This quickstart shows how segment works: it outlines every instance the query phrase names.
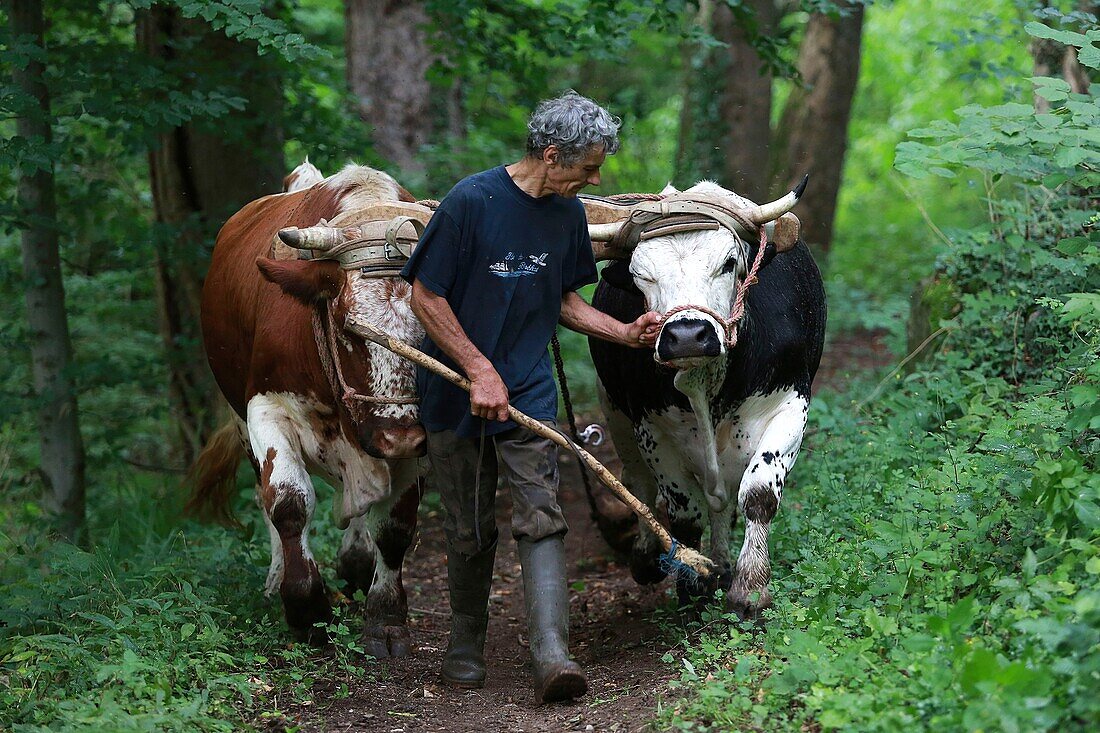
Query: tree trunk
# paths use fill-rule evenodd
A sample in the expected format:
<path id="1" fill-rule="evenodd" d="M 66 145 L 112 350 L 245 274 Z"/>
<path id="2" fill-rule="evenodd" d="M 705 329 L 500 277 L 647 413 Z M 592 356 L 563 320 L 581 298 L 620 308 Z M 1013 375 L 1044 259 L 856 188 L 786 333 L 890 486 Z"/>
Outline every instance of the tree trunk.
<path id="1" fill-rule="evenodd" d="M 433 124 L 431 88 L 427 78 L 427 70 L 435 58 L 428 45 L 427 30 L 428 16 L 421 0 L 397 3 L 390 0 L 345 0 L 347 75 L 349 88 L 358 100 L 360 115 L 371 127 L 375 149 L 383 158 L 407 172 L 420 172 L 421 167 L 416 158 L 418 150 L 431 139 Z"/>
<path id="2" fill-rule="evenodd" d="M 750 31 L 736 19 L 726 3 L 718 3 L 714 13 L 714 36 L 729 45 L 721 52 L 720 83 L 718 99 L 721 133 L 718 144 L 723 165 L 720 184 L 758 202 L 765 198 L 767 190 L 773 74 L 749 43 Z M 756 33 L 766 37 L 775 33 L 780 15 L 774 0 L 748 0 L 742 4 L 752 10 Z"/>
<path id="3" fill-rule="evenodd" d="M 1087 68 L 1081 65 L 1078 59 L 1077 49 L 1053 40 L 1032 37 L 1029 48 L 1033 60 L 1033 76 L 1060 77 L 1068 83 L 1072 92 L 1082 94 L 1087 93 L 1091 82 Z M 1100 4 L 1089 0 L 1080 0 L 1077 4 L 1077 10 L 1082 13 L 1100 14 Z M 1033 103 L 1037 113 L 1048 113 L 1051 108 L 1050 102 L 1036 93 L 1033 97 Z M 1043 2 L 1042 7 L 1051 7 L 1051 2 Z"/>
<path id="4" fill-rule="evenodd" d="M 831 243 L 837 200 L 848 141 L 848 127 L 852 103 L 858 80 L 864 5 L 849 2 L 843 15 L 812 14 L 799 53 L 798 68 L 802 84 L 791 91 L 774 138 L 773 195 L 788 191 L 808 172 L 811 180 L 798 208 L 798 214 L 803 223 L 803 238 L 823 254 L 827 254 Z"/>
<path id="5" fill-rule="evenodd" d="M 467 135 L 466 102 L 466 93 L 464 81 L 456 75 L 451 83 L 447 93 L 446 133 L 451 140 L 460 143 L 466 139 Z"/>
<path id="6" fill-rule="evenodd" d="M 53 168 L 52 162 L 42 169 L 19 174 L 17 192 L 20 214 L 27 224 L 20 234 L 34 384 L 37 402 L 41 471 L 47 486 L 46 506 L 53 514 L 58 532 L 71 541 L 81 543 L 86 540 L 85 507 L 85 455 L 79 427 L 77 403 L 70 375 L 72 350 L 65 306 L 64 288 L 60 264 Z M 36 106 L 17 119 L 16 133 L 20 137 L 49 146 L 52 137 L 49 93 L 44 81 L 44 62 L 32 58 L 23 69 L 13 68 L 14 87 L 36 100 Z M 37 47 L 44 48 L 42 0 L 9 0 L 9 17 L 13 36 L 26 36 Z"/>
<path id="7" fill-rule="evenodd" d="M 680 115 L 677 149 L 674 165 L 673 181 L 679 188 L 686 188 L 703 178 L 718 179 L 723 175 L 717 142 L 720 136 L 717 96 L 714 91 L 718 82 L 719 51 L 685 39 L 681 46 L 681 73 L 683 77 L 683 98 Z M 693 22 L 705 33 L 713 34 L 713 0 L 700 0 Z"/>
<path id="8" fill-rule="evenodd" d="M 284 168 L 281 131 L 282 89 L 277 63 L 272 56 L 258 57 L 254 45 L 235 41 L 197 20 L 185 19 L 172 7 L 157 6 L 138 15 L 137 44 L 162 63 L 166 72 L 182 79 L 199 79 L 225 87 L 248 101 L 245 109 L 216 120 L 196 120 L 159 134 L 157 146 L 149 152 L 149 167 L 157 227 L 155 268 L 161 332 L 169 369 L 169 396 L 179 434 L 179 454 L 190 464 L 219 420 L 222 404 L 207 365 L 200 333 L 200 305 L 202 284 L 209 252 L 216 230 L 232 213 L 251 200 L 280 191 Z"/>

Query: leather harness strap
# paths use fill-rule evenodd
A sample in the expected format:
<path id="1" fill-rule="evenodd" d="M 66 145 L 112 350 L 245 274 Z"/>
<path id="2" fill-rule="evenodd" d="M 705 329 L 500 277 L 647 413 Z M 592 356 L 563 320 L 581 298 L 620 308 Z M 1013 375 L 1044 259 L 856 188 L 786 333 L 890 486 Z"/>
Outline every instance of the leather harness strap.
<path id="1" fill-rule="evenodd" d="M 689 194 L 680 193 L 657 201 L 645 201 L 632 206 L 630 215 L 610 242 L 613 247 L 627 249 L 634 247 L 638 242 L 664 235 L 686 231 L 725 228 L 741 238 L 755 238 L 763 228 L 745 218 L 742 212 L 732 207 L 720 197 L 706 194 L 693 193 Z"/>
<path id="2" fill-rule="evenodd" d="M 342 269 L 359 269 L 361 277 L 380 279 L 398 277 L 416 242 L 425 229 L 423 222 L 412 216 L 397 216 L 388 221 L 370 222 L 359 227 L 359 236 L 328 249 L 318 259 L 338 261 Z M 314 335 L 323 368 L 332 390 L 341 400 L 355 423 L 362 423 L 366 418 L 365 405 L 419 405 L 419 398 L 364 395 L 348 384 L 341 365 L 337 340 L 337 325 L 332 306 L 338 297 L 317 306 L 314 311 L 312 321 Z M 400 230 L 410 224 L 416 236 L 410 238 Z"/>
<path id="3" fill-rule="evenodd" d="M 368 222 L 354 228 L 357 232 L 357 236 L 334 246 L 313 257 L 315 259 L 337 261 L 344 270 L 359 269 L 363 276 L 375 278 L 396 277 L 410 256 L 413 248 L 425 229 L 423 222 L 411 216 L 398 216 L 386 221 Z"/>

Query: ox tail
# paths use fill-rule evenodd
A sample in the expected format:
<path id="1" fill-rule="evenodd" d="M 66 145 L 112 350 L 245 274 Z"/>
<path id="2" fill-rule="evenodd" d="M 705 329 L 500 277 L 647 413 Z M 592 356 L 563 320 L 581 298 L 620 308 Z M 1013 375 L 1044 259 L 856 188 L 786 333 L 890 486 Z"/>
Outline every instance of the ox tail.
<path id="1" fill-rule="evenodd" d="M 236 474 L 241 460 L 244 456 L 244 449 L 235 423 L 231 420 L 225 423 L 212 435 L 189 470 L 187 480 L 191 493 L 185 508 L 186 513 L 201 519 L 233 527 L 241 526 L 232 509 L 232 499 L 236 490 Z"/>

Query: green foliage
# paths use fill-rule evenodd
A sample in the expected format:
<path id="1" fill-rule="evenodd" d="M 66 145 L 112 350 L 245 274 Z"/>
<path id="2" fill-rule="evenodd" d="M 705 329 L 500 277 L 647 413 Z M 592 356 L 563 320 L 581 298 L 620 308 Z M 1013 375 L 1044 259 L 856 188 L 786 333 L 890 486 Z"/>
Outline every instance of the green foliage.
<path id="1" fill-rule="evenodd" d="M 999 0 L 897 0 L 870 6 L 866 11 L 859 85 L 853 105 L 843 183 L 839 196 L 833 248 L 824 266 L 840 283 L 829 293 L 834 302 L 852 288 L 858 288 L 869 305 L 884 311 L 883 318 L 902 318 L 906 299 L 959 231 L 981 224 L 986 213 L 973 205 L 975 191 L 985 190 L 981 174 L 960 170 L 956 178 L 905 178 L 893 168 L 896 148 L 910 130 L 949 116 L 953 110 L 966 104 L 994 105 L 1021 98 L 1028 90 L 1021 78 L 1031 71 L 1031 63 L 1016 4 Z M 929 237 L 930 225 L 936 228 L 937 237 Z"/>
<path id="2" fill-rule="evenodd" d="M 1090 190 L 1100 183 L 1100 91 L 1073 93 L 1064 78 L 1034 77 L 1035 93 L 1051 105 L 1050 113 L 1037 113 L 1033 105 L 1011 102 L 993 106 L 968 105 L 956 111 L 958 122 L 942 121 L 911 131 L 908 136 L 930 142 L 906 142 L 899 145 L 896 167 L 908 176 L 923 177 L 931 174 L 952 178 L 958 168 L 976 169 L 988 175 L 991 185 L 1006 176 L 1055 191 L 1067 185 Z M 1083 33 L 1056 29 L 1032 21 L 1024 27 L 1030 35 L 1078 47 L 1079 63 L 1094 70 L 1100 68 L 1100 28 L 1090 28 Z"/>
<path id="3" fill-rule="evenodd" d="M 227 37 L 241 41 L 254 42 L 260 55 L 274 51 L 290 62 L 315 60 L 325 54 L 322 50 L 306 41 L 301 34 L 292 32 L 284 22 L 267 14 L 277 5 L 263 0 L 222 0 L 218 3 L 207 0 L 174 0 L 171 4 L 178 8 L 183 17 L 201 19 L 207 22 L 214 30 L 223 32 Z M 159 4 L 158 0 L 131 0 L 130 6 L 136 10 L 147 9 Z"/>
<path id="4" fill-rule="evenodd" d="M 950 333 L 924 371 L 896 378 L 875 402 L 859 407 L 852 398 L 867 391 L 858 385 L 852 395 L 821 395 L 809 421 L 819 429 L 808 440 L 772 536 L 776 604 L 762 630 L 712 611 L 683 658 L 667 657 L 682 670 L 675 685 L 684 697 L 668 709 L 665 722 L 683 730 L 1094 730 L 1100 721 L 1100 433 L 1100 295 L 1100 241 L 1086 183 L 1096 174 L 1088 156 L 1070 165 L 1034 159 L 1059 147 L 1080 145 L 1080 119 L 1067 100 L 1055 114 L 1068 130 L 1059 142 L 1031 135 L 1044 124 L 1031 114 L 1010 115 L 1019 125 L 1006 139 L 976 125 L 936 125 L 937 145 L 898 153 L 901 166 L 939 160 L 954 171 L 966 160 L 983 171 L 1007 173 L 1020 183 L 993 207 L 990 224 L 959 233 L 937 264 L 938 278 L 949 283 L 961 306 L 957 314 L 941 323 Z M 965 116 L 1008 125 L 1002 107 L 970 108 Z M 1050 175 L 1063 175 L 1053 196 Z"/>
<path id="5" fill-rule="evenodd" d="M 1096 225 L 1080 195 L 1095 184 L 1095 111 L 1057 82 L 1037 82 L 1055 110 L 1034 125 L 1022 108 L 991 109 L 1022 98 L 1019 77 L 1029 63 L 1012 5 L 991 0 L 897 0 L 869 11 L 864 61 L 830 280 L 833 327 L 887 328 L 900 340 L 905 289 L 934 263 L 962 305 L 936 362 L 894 384 L 857 420 L 846 397 L 826 396 L 814 409 L 817 426 L 776 527 L 777 608 L 767 632 L 754 632 L 715 614 L 681 663 L 683 699 L 668 710 L 669 723 L 733 728 L 1084 728 L 1097 718 L 1097 449 L 1100 421 Z M 235 75 L 155 63 L 134 46 L 135 15 L 153 2 L 48 3 L 47 50 L 5 36 L 0 57 L 6 67 L 36 55 L 47 62 L 55 139 L 52 145 L 8 135 L 30 102 L 0 78 L 0 218 L 9 229 L 20 220 L 10 205 L 14 172 L 53 164 L 56 171 L 67 291 L 89 464 L 93 553 L 48 544 L 36 536 L 41 525 L 29 363 L 12 358 L 0 382 L 0 721 L 16 729 L 227 729 L 278 724 L 286 705 L 312 699 L 314 680 L 336 679 L 339 694 L 375 672 L 358 650 L 358 621 L 343 604 L 329 630 L 335 644 L 324 656 L 287 642 L 278 604 L 260 598 L 267 557 L 266 531 L 252 508 L 245 468 L 238 503 L 247 528 L 240 536 L 178 523 L 177 467 L 166 452 L 170 429 L 154 294 L 153 247 L 165 233 L 151 225 L 146 156 L 158 133 L 187 122 L 237 135 L 252 103 L 237 90 Z M 605 164 L 603 191 L 657 191 L 672 172 L 684 93 L 680 79 L 683 41 L 711 51 L 716 44 L 684 19 L 686 4 L 628 0 L 430 4 L 446 59 L 432 78 L 441 91 L 460 75 L 467 112 L 464 134 L 423 150 L 428 176 L 407 182 L 419 195 L 440 195 L 459 177 L 519 156 L 531 103 L 573 85 L 624 117 L 624 150 Z M 306 154 L 328 174 L 350 159 L 381 166 L 343 82 L 342 2 L 174 1 L 170 5 L 218 33 L 250 42 L 281 75 L 286 105 L 282 122 L 290 166 Z M 592 414 L 596 388 L 583 337 L 567 333 L 562 339 L 578 411 Z M 904 181 L 889 170 L 896 142 L 916 126 L 925 167 L 954 173 Z M 0 298 L 17 304 L 22 288 L 15 238 L 0 235 Z M 18 307 L 0 317 L 0 342 L 6 353 L 25 354 L 29 336 Z M 799 15 L 765 49 L 776 68 L 790 62 Z M 1070 23 L 1034 32 L 1080 43 L 1090 64 L 1096 37 Z M 323 519 L 315 531 L 317 556 L 331 558 L 340 533 Z M 974 228 L 985 212 L 970 204 L 988 184 L 996 193 L 992 228 Z M 919 200 L 945 237 L 932 243 L 909 197 Z M 976 104 L 954 123 L 927 125 L 965 102 Z"/>
<path id="6" fill-rule="evenodd" d="M 351 684 L 368 684 L 373 668 L 359 645 L 360 622 L 350 605 L 339 603 L 328 629 L 331 644 L 323 653 L 301 644 L 289 644 L 278 600 L 265 600 L 261 594 L 268 560 L 266 530 L 258 517 L 247 515 L 244 537 L 216 528 L 164 526 L 164 518 L 178 512 L 178 501 L 158 495 L 157 487 L 145 482 L 132 486 L 122 506 L 102 507 L 103 497 L 90 497 L 107 516 L 126 517 L 105 531 L 98 511 L 92 515 L 99 543 L 91 553 L 31 535 L 19 541 L 0 534 L 0 719 L 14 730 L 241 730 L 283 719 L 288 706 L 314 703 L 314 681 L 325 680 L 326 695 L 346 696 Z M 331 558 L 335 548 L 335 532 L 322 532 L 313 545 Z"/>
<path id="7" fill-rule="evenodd" d="M 616 58 L 629 47 L 633 28 L 653 24 L 666 29 L 677 24 L 685 6 L 684 2 L 661 3 L 648 0 L 597 0 L 593 2 L 562 0 L 547 3 L 530 1 L 499 3 L 470 0 L 440 2 L 429 0 L 427 7 L 436 27 L 447 29 L 447 33 L 437 36 L 436 41 L 444 56 L 462 78 L 470 79 L 484 73 L 497 74 L 519 82 L 519 89 L 534 90 L 544 88 L 549 61 L 573 56 L 582 51 L 598 59 Z M 522 100 L 531 104 L 539 99 L 535 96 Z"/>

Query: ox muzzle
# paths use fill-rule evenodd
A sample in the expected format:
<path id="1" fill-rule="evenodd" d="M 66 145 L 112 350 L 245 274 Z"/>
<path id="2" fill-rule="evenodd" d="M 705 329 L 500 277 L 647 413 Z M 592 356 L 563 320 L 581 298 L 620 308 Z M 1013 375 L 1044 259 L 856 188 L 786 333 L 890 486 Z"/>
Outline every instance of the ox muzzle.
<path id="1" fill-rule="evenodd" d="M 657 361 L 679 368 L 688 368 L 701 365 L 723 353 L 723 339 L 714 324 L 708 319 L 687 315 L 668 322 L 662 329 L 655 346 Z"/>
<path id="2" fill-rule="evenodd" d="M 364 451 L 372 457 L 382 459 L 403 459 L 423 457 L 426 453 L 426 431 L 420 423 L 410 423 L 387 422 L 360 427 L 360 443 Z"/>

